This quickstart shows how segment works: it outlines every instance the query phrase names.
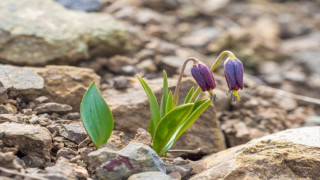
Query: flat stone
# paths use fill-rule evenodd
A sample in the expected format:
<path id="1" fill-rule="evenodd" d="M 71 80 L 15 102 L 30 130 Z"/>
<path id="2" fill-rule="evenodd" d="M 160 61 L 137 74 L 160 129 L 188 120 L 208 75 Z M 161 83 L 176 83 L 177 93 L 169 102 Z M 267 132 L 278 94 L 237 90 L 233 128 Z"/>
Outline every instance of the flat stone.
<path id="1" fill-rule="evenodd" d="M 163 174 L 165 173 L 154 171 L 156 172 L 151 171 L 149 172 L 144 172 L 136 174 L 133 175 L 128 178 L 128 180 L 172 180 L 172 178 L 166 174 Z"/>
<path id="2" fill-rule="evenodd" d="M 54 0 L 58 3 L 62 5 L 68 9 L 79 11 L 91 12 L 100 10 L 101 9 L 103 4 L 98 0 Z"/>
<path id="3" fill-rule="evenodd" d="M 290 129 L 266 136 L 249 142 L 243 145 L 237 146 L 227 150 L 211 155 L 200 161 L 200 163 L 206 165 L 205 170 L 194 176 L 191 179 L 256 179 L 316 179 L 320 176 L 320 172 L 314 167 L 319 167 L 320 161 L 320 126 L 308 127 L 294 129 Z"/>
<path id="4" fill-rule="evenodd" d="M 43 65 L 53 61 L 58 61 L 64 64 L 68 64 L 81 59 L 86 59 L 96 55 L 110 55 L 123 52 L 128 50 L 129 46 L 128 40 L 129 36 L 125 27 L 120 23 L 107 14 L 89 14 L 81 12 L 76 12 L 68 10 L 51 0 L 47 1 L 37 0 L 20 0 L 19 3 L 9 0 L 2 0 L 0 3 L 0 19 L 4 19 L 0 23 L 0 57 L 1 61 L 17 64 Z"/>
<path id="5" fill-rule="evenodd" d="M 27 98 L 31 99 L 39 94 L 44 87 L 44 80 L 42 77 L 28 69 L 23 68 L 9 65 L 1 65 L 0 63 L 0 87 L 2 87 L 4 91 L 10 93 L 7 95 L 12 96 L 23 95 Z"/>
<path id="6" fill-rule="evenodd" d="M 17 122 L 21 121 L 21 116 L 17 115 L 9 114 L 0 114 L 0 123 L 5 122 Z"/>
<path id="7" fill-rule="evenodd" d="M 119 151 L 119 152 L 117 157 L 108 161 L 100 166 L 100 167 L 96 169 L 96 173 L 101 180 L 111 180 L 124 179 L 134 174 L 147 171 L 159 171 L 163 173 L 166 171 L 162 160 L 151 148 L 140 143 L 131 143 L 123 149 Z"/>
<path id="8" fill-rule="evenodd" d="M 62 124 L 59 129 L 59 134 L 67 139 L 68 139 L 78 144 L 80 143 L 87 138 L 87 135 L 85 130 L 82 124 L 74 122 L 75 123 L 66 124 Z"/>
<path id="9" fill-rule="evenodd" d="M 114 119 L 118 119 L 114 123 L 114 129 L 125 132 L 127 136 L 134 139 L 137 129 L 142 128 L 147 129 L 151 115 L 150 115 L 148 99 L 140 83 L 134 78 L 128 78 L 128 88 L 123 91 L 119 91 L 112 89 L 108 89 L 102 92 L 102 94 L 113 113 Z M 214 152 L 217 152 L 226 148 L 224 137 L 220 128 L 220 124 L 216 116 L 216 112 L 215 108 L 212 104 L 187 131 L 182 135 L 173 148 L 180 149 L 196 149 L 201 148 L 200 154 L 210 154 Z M 182 84 L 180 91 L 180 101 L 183 101 L 190 88 L 193 86 L 197 86 L 192 78 L 184 78 Z M 156 79 L 154 80 L 146 80 L 147 82 L 154 91 L 159 103 L 162 93 L 162 79 Z M 173 92 L 176 82 L 176 80 L 168 78 L 169 87 Z"/>
<path id="10" fill-rule="evenodd" d="M 5 122 L 5 123 L 0 124 L 0 131 L 5 132 L 2 139 L 4 146 L 15 147 L 24 154 L 31 157 L 34 156 L 47 161 L 51 160 L 50 154 L 52 146 L 52 139 L 49 130 L 43 127 L 32 125 L 21 124 L 13 123 L 9 123 Z"/>
<path id="11" fill-rule="evenodd" d="M 81 68 L 69 66 L 47 66 L 43 68 L 28 68 L 38 74 L 43 78 L 45 82 L 43 91 L 42 95 L 44 95 L 54 102 L 66 104 L 71 105 L 74 111 L 79 111 L 82 97 L 86 90 L 93 81 L 99 84 L 100 82 L 100 77 L 91 69 L 85 68 Z"/>
<path id="12" fill-rule="evenodd" d="M 50 103 L 46 103 L 40 104 L 33 110 L 37 111 L 38 114 L 43 113 L 63 112 L 67 112 L 72 110 L 72 107 L 70 105 L 62 104 L 52 102 Z"/>

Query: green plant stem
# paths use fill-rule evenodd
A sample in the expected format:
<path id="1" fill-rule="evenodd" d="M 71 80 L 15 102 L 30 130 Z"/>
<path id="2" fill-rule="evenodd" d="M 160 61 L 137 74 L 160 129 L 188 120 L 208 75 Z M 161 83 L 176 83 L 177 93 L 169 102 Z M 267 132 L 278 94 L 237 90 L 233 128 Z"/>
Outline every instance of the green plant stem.
<path id="1" fill-rule="evenodd" d="M 235 59 L 235 55 L 230 51 L 226 50 L 227 51 L 224 51 L 221 53 L 220 54 L 214 62 L 215 63 L 211 66 L 210 71 L 213 72 L 217 67 L 220 62 L 223 58 L 224 56 L 228 55 L 230 59 Z M 194 101 L 198 95 L 201 91 L 200 87 L 198 86 L 191 98 L 190 97 L 189 103 Z"/>
<path id="2" fill-rule="evenodd" d="M 182 79 L 186 66 L 186 65 L 189 61 L 193 61 L 195 63 L 193 64 L 199 63 L 199 60 L 193 57 L 188 57 L 190 58 L 187 58 L 184 62 L 180 72 L 178 80 L 176 86 L 173 96 L 173 102 L 174 106 L 176 106 L 178 101 L 178 96 L 181 84 Z"/>

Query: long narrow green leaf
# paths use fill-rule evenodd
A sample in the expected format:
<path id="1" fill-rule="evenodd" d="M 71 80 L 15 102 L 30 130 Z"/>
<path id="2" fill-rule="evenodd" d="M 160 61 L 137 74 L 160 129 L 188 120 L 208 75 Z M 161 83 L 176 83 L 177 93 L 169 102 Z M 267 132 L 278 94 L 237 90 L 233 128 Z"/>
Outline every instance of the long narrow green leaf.
<path id="1" fill-rule="evenodd" d="M 149 124 L 149 131 L 150 129 L 154 129 L 155 126 L 156 128 L 160 120 L 160 114 L 158 102 L 155 96 L 153 91 L 152 91 L 150 87 L 145 81 L 142 77 L 138 76 L 138 78 L 148 97 L 150 106 L 151 116 L 152 122 L 151 120 Z M 150 126 L 152 126 L 150 123 L 154 124 L 152 128 L 150 128 Z M 154 132 L 149 132 L 150 134 L 154 134 Z"/>
<path id="2" fill-rule="evenodd" d="M 167 74 L 164 70 L 163 72 L 163 90 L 161 103 L 160 110 L 160 117 L 162 118 L 166 113 L 166 108 L 168 96 L 168 85 Z"/>
<path id="3" fill-rule="evenodd" d="M 153 141 L 153 148 L 157 153 L 161 155 L 163 151 L 163 150 L 168 143 L 174 133 L 180 126 L 192 111 L 194 104 L 185 104 L 175 108 L 162 118 L 158 126 L 157 126 Z"/>
<path id="4" fill-rule="evenodd" d="M 184 101 L 184 104 L 188 103 L 192 96 L 194 91 L 194 85 L 189 91 Z"/>
<path id="5" fill-rule="evenodd" d="M 210 106 L 211 102 L 211 100 L 209 99 L 205 99 L 195 103 L 195 104 L 191 114 L 185 120 L 180 126 L 174 133 L 164 149 L 161 153 L 164 153 L 164 150 L 169 150 L 183 133 L 193 124 L 206 109 Z"/>
<path id="6" fill-rule="evenodd" d="M 113 128 L 113 116 L 108 106 L 101 95 L 94 82 L 89 86 L 89 87 L 82 99 L 80 110 L 81 118 L 86 131 L 90 138 L 98 149 L 102 144 L 106 143 L 110 136 L 112 132 Z"/>
<path id="7" fill-rule="evenodd" d="M 166 108 L 166 114 L 172 110 L 173 108 L 173 95 L 171 91 L 170 92 L 168 96 Z"/>
<path id="8" fill-rule="evenodd" d="M 153 139 L 154 133 L 154 127 L 152 117 L 149 122 L 148 132 L 149 132 Z"/>

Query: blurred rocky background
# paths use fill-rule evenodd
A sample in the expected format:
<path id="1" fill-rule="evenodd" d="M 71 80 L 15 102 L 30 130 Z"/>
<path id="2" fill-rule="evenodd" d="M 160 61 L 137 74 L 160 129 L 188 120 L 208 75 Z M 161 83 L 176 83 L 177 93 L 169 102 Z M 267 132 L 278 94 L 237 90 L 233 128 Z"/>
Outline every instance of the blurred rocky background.
<path id="1" fill-rule="evenodd" d="M 133 174 L 131 179 L 158 177 L 162 179 L 187 179 L 194 175 L 193 179 L 208 177 L 219 178 L 258 179 L 262 177 L 269 179 L 285 178 L 290 179 L 305 178 L 316 179 L 320 175 L 317 169 L 320 165 L 320 128 L 311 126 L 320 126 L 320 0 L 314 0 L 146 0 L 0 0 L 0 178 L 9 179 L 112 179 L 127 178 Z M 143 90 L 135 76 L 142 75 L 154 90 L 156 95 L 160 97 L 162 85 L 162 70 L 166 70 L 169 76 L 169 85 L 172 90 L 184 60 L 192 55 L 210 66 L 222 50 L 231 50 L 245 65 L 245 88 L 240 92 L 241 102 L 234 103 L 226 94 L 228 89 L 223 76 L 223 62 L 215 72 L 218 99 L 177 142 L 173 149 L 201 150 L 195 153 L 169 153 L 167 158 L 151 158 L 155 155 L 148 146 L 150 141 L 148 134 L 139 127 L 146 129 L 150 117 L 148 102 Z M 115 115 L 115 131 L 106 146 L 97 151 L 88 138 L 80 120 L 79 107 L 83 93 L 93 80 L 98 83 L 105 99 Z M 122 163 L 123 159 L 118 157 L 125 157 L 135 164 L 134 168 L 117 171 L 106 171 L 104 167 L 112 162 Z M 187 67 L 181 95 L 185 95 L 191 86 L 196 86 Z M 234 164 L 236 171 L 225 167 L 221 161 L 225 159 Z M 145 174 L 133 175 L 144 171 L 158 171 Z M 244 167 L 251 169 L 253 174 L 248 173 Z M 267 169 L 262 168 L 264 163 L 269 165 Z M 145 153 L 136 155 L 137 150 Z M 211 156 L 200 160 L 205 155 Z M 292 128 L 300 129 L 283 131 Z M 215 172 L 223 172 L 218 176 Z"/>

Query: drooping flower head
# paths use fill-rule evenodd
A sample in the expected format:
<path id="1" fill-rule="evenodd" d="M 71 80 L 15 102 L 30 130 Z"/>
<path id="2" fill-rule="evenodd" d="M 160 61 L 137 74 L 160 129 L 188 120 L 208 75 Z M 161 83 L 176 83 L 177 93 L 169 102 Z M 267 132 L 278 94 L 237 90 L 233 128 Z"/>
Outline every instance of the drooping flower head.
<path id="1" fill-rule="evenodd" d="M 208 67 L 204 64 L 200 62 L 198 62 L 193 65 L 191 69 L 191 73 L 193 77 L 196 81 L 202 90 L 204 93 L 204 91 L 208 91 L 211 97 L 211 99 L 215 100 L 216 96 L 214 95 L 212 90 L 216 87 L 215 81 L 212 73 Z"/>
<path id="2" fill-rule="evenodd" d="M 244 70 L 243 65 L 241 61 L 234 57 L 235 58 L 229 58 L 225 61 L 224 66 L 225 77 L 230 91 L 232 91 L 232 97 L 233 101 L 240 100 L 240 98 L 237 92 L 239 89 L 243 89 L 243 80 Z"/>

